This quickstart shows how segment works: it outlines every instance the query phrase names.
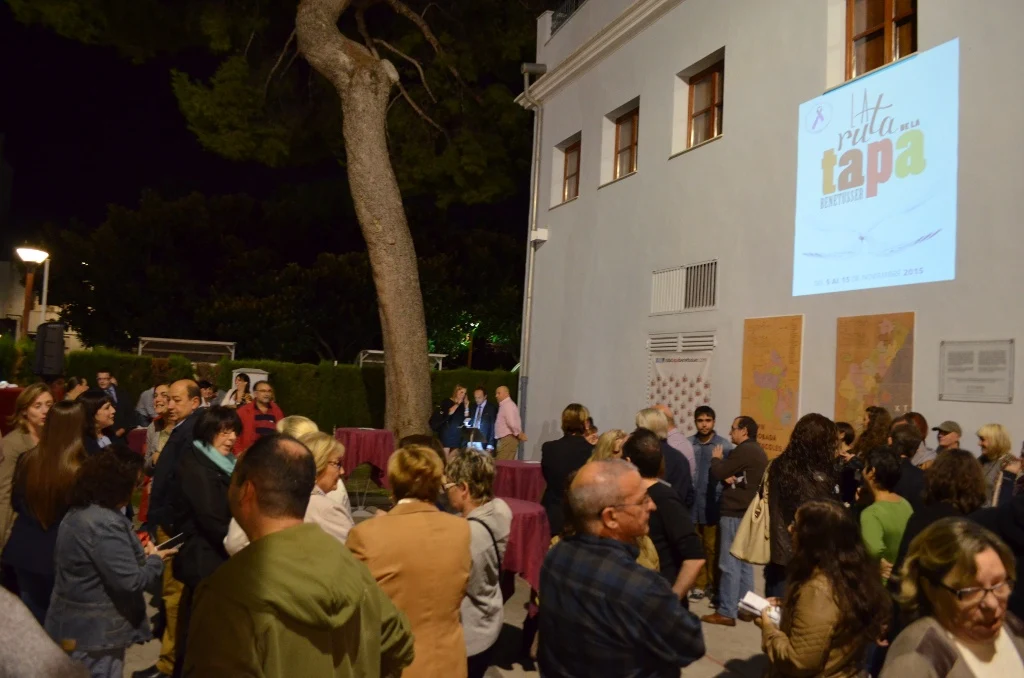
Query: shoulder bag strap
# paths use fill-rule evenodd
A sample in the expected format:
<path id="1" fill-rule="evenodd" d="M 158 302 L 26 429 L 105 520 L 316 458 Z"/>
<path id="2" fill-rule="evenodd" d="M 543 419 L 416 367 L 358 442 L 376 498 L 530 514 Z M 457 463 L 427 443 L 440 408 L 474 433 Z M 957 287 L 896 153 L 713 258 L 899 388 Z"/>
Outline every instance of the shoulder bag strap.
<path id="1" fill-rule="evenodd" d="M 497 560 L 498 570 L 500 573 L 502 559 L 498 543 L 491 528 L 483 521 L 475 517 L 471 517 L 466 520 L 478 523 L 484 527 L 487 531 L 492 540 Z"/>

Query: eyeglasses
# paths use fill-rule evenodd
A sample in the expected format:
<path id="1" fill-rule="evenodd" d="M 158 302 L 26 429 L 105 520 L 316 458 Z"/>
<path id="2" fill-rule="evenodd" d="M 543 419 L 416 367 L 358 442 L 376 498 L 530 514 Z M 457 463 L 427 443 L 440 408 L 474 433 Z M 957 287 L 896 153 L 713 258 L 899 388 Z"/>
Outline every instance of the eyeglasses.
<path id="1" fill-rule="evenodd" d="M 601 517 L 605 509 L 612 508 L 644 507 L 649 503 L 653 503 L 653 501 L 649 495 L 650 494 L 645 494 L 639 502 L 614 504 L 603 507 L 596 516 Z"/>
<path id="2" fill-rule="evenodd" d="M 933 581 L 934 584 L 954 594 L 959 601 L 971 605 L 979 605 L 984 599 L 988 593 L 992 593 L 995 598 L 1000 601 L 1006 601 L 1010 596 L 1014 587 L 1014 582 L 1011 580 L 1006 580 L 992 587 L 972 587 L 956 589 L 947 585 L 944 582 L 940 581 Z"/>

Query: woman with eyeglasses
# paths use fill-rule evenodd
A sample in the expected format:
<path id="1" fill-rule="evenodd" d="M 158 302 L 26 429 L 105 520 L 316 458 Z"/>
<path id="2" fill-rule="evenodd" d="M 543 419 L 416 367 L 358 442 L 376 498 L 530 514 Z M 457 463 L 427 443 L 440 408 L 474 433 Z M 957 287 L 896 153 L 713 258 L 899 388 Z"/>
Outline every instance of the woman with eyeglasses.
<path id="1" fill-rule="evenodd" d="M 471 535 L 468 520 L 441 512 L 436 505 L 443 486 L 443 467 L 439 456 L 429 447 L 413 445 L 397 449 L 388 462 L 388 478 L 396 504 L 391 511 L 360 523 L 350 531 L 346 545 L 356 557 L 365 563 L 381 588 L 407 617 L 415 639 L 415 661 L 402 672 L 403 678 L 467 678 L 467 651 L 461 619 L 461 605 L 466 594 L 471 566 Z"/>
<path id="2" fill-rule="evenodd" d="M 964 518 L 947 518 L 930 525 L 912 543 L 901 573 L 901 590 L 898 600 L 907 619 L 917 619 L 899 634 L 889 652 L 880 678 L 936 677 L 961 678 L 1024 676 L 1024 624 L 1006 608 L 1014 586 L 1015 561 L 1012 552 L 997 536 Z"/>

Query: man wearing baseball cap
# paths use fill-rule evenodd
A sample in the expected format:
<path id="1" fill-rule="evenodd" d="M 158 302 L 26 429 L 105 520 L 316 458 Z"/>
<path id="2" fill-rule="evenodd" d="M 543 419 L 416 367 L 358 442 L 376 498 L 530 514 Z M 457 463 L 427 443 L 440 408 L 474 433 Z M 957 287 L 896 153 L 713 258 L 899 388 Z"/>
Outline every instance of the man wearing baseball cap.
<path id="1" fill-rule="evenodd" d="M 945 421 L 932 429 L 937 432 L 938 441 L 939 445 L 936 451 L 937 454 L 949 449 L 959 449 L 960 445 L 960 439 L 962 435 L 962 430 L 959 424 L 953 421 Z"/>

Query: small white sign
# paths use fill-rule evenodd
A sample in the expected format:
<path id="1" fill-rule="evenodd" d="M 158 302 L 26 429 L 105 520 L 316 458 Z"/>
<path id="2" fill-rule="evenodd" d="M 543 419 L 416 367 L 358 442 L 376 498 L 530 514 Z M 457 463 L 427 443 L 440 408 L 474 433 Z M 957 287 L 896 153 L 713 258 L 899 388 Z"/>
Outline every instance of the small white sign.
<path id="1" fill-rule="evenodd" d="M 939 401 L 998 403 L 1012 403 L 1014 386 L 1014 339 L 987 341 L 945 341 L 940 344 L 940 368 Z"/>

